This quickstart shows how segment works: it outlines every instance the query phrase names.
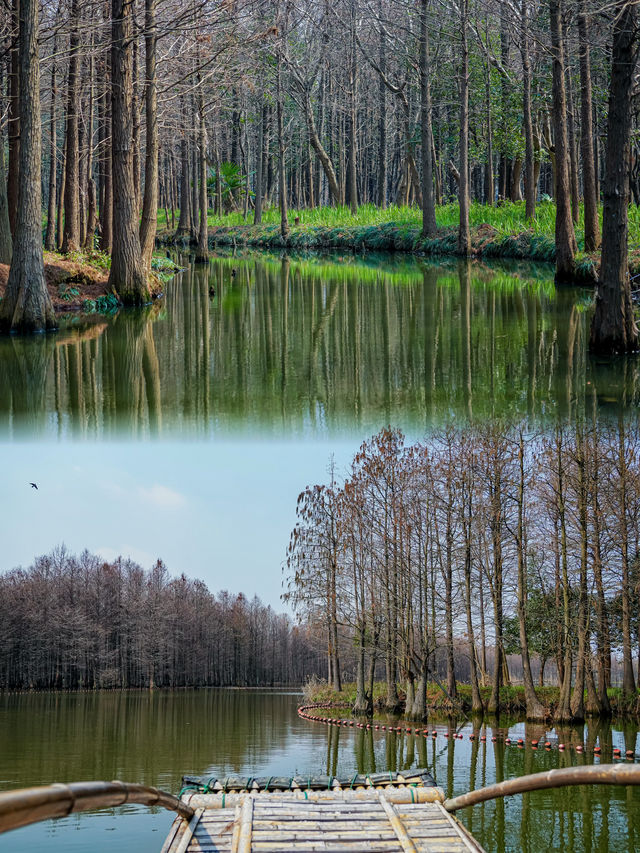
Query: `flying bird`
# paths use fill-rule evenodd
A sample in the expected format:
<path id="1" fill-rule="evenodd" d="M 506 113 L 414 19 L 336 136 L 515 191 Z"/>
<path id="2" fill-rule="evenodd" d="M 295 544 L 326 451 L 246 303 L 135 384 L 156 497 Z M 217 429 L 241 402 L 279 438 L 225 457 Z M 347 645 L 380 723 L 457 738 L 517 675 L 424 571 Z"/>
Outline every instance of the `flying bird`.
<path id="1" fill-rule="evenodd" d="M 37 490 L 38 490 L 38 487 L 36 483 L 32 482 L 31 481 L 30 486 L 33 488 Z"/>

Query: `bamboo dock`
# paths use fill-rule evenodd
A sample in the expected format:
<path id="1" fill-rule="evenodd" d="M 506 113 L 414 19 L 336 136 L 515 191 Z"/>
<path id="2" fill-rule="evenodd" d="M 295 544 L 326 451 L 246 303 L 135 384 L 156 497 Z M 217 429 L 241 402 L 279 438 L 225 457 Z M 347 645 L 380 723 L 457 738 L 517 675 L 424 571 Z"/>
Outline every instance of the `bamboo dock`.
<path id="1" fill-rule="evenodd" d="M 243 793 L 187 794 L 183 800 L 195 810 L 189 823 L 177 816 L 161 853 L 293 853 L 297 851 L 332 851 L 336 853 L 446 853 L 482 853 L 482 849 L 457 820 L 443 808 L 444 795 L 440 788 L 388 784 L 380 787 L 354 788 L 335 787 L 329 790 L 252 791 Z"/>

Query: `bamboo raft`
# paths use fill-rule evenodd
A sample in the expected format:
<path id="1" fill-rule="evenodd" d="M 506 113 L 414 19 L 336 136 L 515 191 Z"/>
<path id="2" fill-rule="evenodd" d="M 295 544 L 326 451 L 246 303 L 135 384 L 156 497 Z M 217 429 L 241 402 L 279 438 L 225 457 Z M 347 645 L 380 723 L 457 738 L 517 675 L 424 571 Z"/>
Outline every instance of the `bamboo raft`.
<path id="1" fill-rule="evenodd" d="M 636 765 L 611 764 L 569 767 L 515 778 L 447 800 L 426 770 L 354 776 L 350 778 L 318 777 L 270 777 L 184 778 L 185 786 L 179 797 L 151 787 L 121 782 L 89 782 L 51 785 L 0 793 L 0 833 L 41 821 L 90 810 L 133 804 L 164 807 L 177 813 L 161 853 L 230 853 L 320 851 L 351 853 L 461 853 L 483 853 L 482 848 L 451 813 L 488 800 L 527 792 L 572 785 L 640 785 L 640 767 Z"/>
<path id="2" fill-rule="evenodd" d="M 310 851 L 330 851 L 348 853 L 436 853 L 482 853 L 482 849 L 459 822 L 443 808 L 444 794 L 425 769 L 405 773 L 356 774 L 350 778 L 324 777 L 263 777 L 229 777 L 225 779 L 184 777 L 183 801 L 195 811 L 189 823 L 177 817 L 161 853 L 244 853 Z"/>

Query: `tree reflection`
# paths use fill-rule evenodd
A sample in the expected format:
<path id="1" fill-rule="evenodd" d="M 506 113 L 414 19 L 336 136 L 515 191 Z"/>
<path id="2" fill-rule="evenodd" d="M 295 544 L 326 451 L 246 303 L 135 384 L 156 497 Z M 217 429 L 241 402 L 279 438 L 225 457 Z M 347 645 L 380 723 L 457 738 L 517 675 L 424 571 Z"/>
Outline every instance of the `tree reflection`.
<path id="1" fill-rule="evenodd" d="M 244 258 L 216 258 L 207 266 L 189 266 L 167 286 L 164 302 L 138 311 L 122 311 L 110 322 L 39 339 L 0 339 L 0 429 L 5 435 L 56 430 L 79 436 L 189 434 L 194 436 L 229 430 L 281 434 L 324 434 L 356 429 L 362 434 L 391 422 L 407 429 L 428 427 L 454 415 L 466 420 L 527 414 L 534 420 L 576 417 L 595 393 L 601 412 L 629 409 L 639 404 L 638 363 L 628 359 L 591 359 L 587 353 L 585 294 L 581 291 L 558 291 L 534 268 L 489 267 L 469 262 L 441 266 L 415 261 L 369 263 L 277 258 L 266 254 Z"/>

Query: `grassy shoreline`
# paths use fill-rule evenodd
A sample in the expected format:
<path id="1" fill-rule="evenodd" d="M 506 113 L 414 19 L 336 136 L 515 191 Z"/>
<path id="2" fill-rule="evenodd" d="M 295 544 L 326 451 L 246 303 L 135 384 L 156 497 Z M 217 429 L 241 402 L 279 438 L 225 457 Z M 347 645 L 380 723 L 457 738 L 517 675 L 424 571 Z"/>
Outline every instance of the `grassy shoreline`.
<path id="1" fill-rule="evenodd" d="M 391 206 L 383 209 L 370 205 L 362 206 L 354 217 L 345 206 L 289 211 L 290 233 L 285 241 L 280 233 L 278 210 L 272 208 L 264 212 L 262 224 L 255 226 L 246 222 L 239 212 L 220 217 L 212 214 L 208 217 L 210 247 L 222 246 L 301 250 L 377 251 L 410 253 L 427 256 L 458 256 L 457 239 L 458 204 L 448 204 L 437 208 L 438 235 L 425 239 L 421 234 L 421 211 L 417 208 Z M 553 262 L 555 258 L 555 205 L 551 202 L 542 202 L 538 205 L 535 222 L 526 222 L 524 218 L 524 203 L 508 203 L 494 207 L 473 203 L 470 211 L 472 258 L 514 259 L 536 262 Z M 634 208 L 630 213 L 629 245 L 630 249 L 629 264 L 632 275 L 640 273 L 640 213 Z M 597 279 L 600 253 L 588 254 L 580 251 L 577 258 L 576 284 L 592 284 Z M 162 210 L 159 214 L 159 241 L 171 243 L 174 238 Z M 584 239 L 581 209 L 576 234 L 579 248 L 583 249 Z"/>
<path id="2" fill-rule="evenodd" d="M 452 716 L 471 713 L 471 686 L 467 684 L 458 684 L 458 700 L 457 707 L 453 705 L 440 686 L 430 682 L 427 689 L 427 706 L 429 714 Z M 330 703 L 336 707 L 351 707 L 355 704 L 356 692 L 355 683 L 344 684 L 342 691 L 337 692 L 325 683 L 315 681 L 307 684 L 304 689 L 305 703 Z M 640 689 L 634 698 L 625 700 L 620 689 L 611 687 L 608 692 L 612 708 L 612 717 L 640 720 Z M 508 716 L 523 716 L 527 713 L 523 686 L 518 685 L 500 688 L 501 714 Z M 553 720 L 554 712 L 558 704 L 559 688 L 552 686 L 537 688 L 538 697 L 547 711 L 549 720 Z M 382 682 L 374 684 L 374 716 L 385 715 L 383 704 L 386 686 Z M 491 692 L 491 687 L 481 687 L 480 691 L 486 708 Z M 405 696 L 400 692 L 401 709 L 399 717 L 403 717 Z"/>

